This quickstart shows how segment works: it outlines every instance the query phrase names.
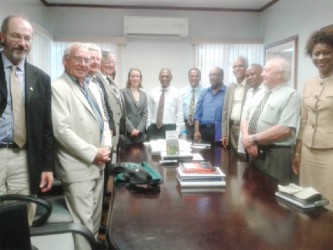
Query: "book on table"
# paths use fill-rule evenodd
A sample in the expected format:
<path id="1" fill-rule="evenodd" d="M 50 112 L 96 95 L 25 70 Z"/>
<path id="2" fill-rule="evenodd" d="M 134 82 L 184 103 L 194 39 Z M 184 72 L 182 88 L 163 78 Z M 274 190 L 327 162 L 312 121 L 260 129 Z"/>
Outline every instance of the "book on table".
<path id="1" fill-rule="evenodd" d="M 187 187 L 182 186 L 181 185 L 180 190 L 181 195 L 194 195 L 192 194 L 198 195 L 207 193 L 211 193 L 220 194 L 225 192 L 225 186 L 213 186 L 209 187 L 205 186 L 201 187 L 202 186 L 194 186 Z"/>
<path id="2" fill-rule="evenodd" d="M 162 160 L 172 160 L 185 161 L 192 160 L 194 156 L 191 152 L 187 151 L 181 151 L 177 154 L 171 155 L 166 152 L 161 152 L 161 154 L 160 155 Z"/>
<path id="3" fill-rule="evenodd" d="M 290 185 L 284 186 L 278 185 L 278 189 L 279 189 L 275 194 L 276 197 L 286 203 L 297 207 L 304 210 L 313 209 L 319 207 L 324 206 L 329 204 L 329 201 L 325 198 L 317 191 L 314 188 L 310 187 L 306 187 L 304 188 L 291 183 Z"/>
<path id="4" fill-rule="evenodd" d="M 179 183 L 181 187 L 216 187 L 218 186 L 223 187 L 226 185 L 225 180 L 225 176 L 219 167 L 214 167 L 208 162 L 184 162 L 176 169 L 177 173 L 177 178 Z"/>
<path id="5" fill-rule="evenodd" d="M 180 148 L 179 147 L 178 132 L 175 130 L 165 131 L 166 137 L 166 154 L 169 155 L 179 155 Z"/>

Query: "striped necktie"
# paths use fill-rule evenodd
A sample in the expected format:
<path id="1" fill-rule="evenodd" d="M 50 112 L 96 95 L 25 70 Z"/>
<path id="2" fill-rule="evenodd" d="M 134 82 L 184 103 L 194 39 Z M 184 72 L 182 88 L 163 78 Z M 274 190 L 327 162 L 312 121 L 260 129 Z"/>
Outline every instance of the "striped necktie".
<path id="1" fill-rule="evenodd" d="M 259 103 L 252 116 L 250 119 L 248 129 L 248 134 L 255 134 L 257 131 L 257 123 L 260 116 L 268 99 L 270 94 L 271 94 L 271 91 L 268 91 L 264 96 L 260 103 Z"/>

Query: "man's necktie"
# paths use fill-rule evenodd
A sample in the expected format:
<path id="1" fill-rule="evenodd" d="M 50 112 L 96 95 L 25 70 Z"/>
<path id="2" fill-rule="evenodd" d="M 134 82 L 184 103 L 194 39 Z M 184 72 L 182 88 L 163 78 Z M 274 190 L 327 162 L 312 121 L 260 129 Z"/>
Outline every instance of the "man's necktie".
<path id="1" fill-rule="evenodd" d="M 260 116 L 268 99 L 268 98 L 271 93 L 271 91 L 268 91 L 264 96 L 260 103 L 259 103 L 252 116 L 250 119 L 248 129 L 248 134 L 255 134 L 257 131 L 257 123 Z"/>
<path id="2" fill-rule="evenodd" d="M 190 103 L 189 108 L 188 123 L 190 126 L 193 125 L 193 119 L 195 104 L 195 89 L 192 89 L 192 97 Z"/>
<path id="3" fill-rule="evenodd" d="M 157 110 L 156 125 L 159 130 L 162 126 L 163 124 L 164 103 L 165 97 L 165 93 L 166 89 L 162 89 L 162 92 L 160 98 L 158 108 Z"/>
<path id="4" fill-rule="evenodd" d="M 10 78 L 11 89 L 12 101 L 12 106 L 14 122 L 14 137 L 13 139 L 16 144 L 20 147 L 22 147 L 26 142 L 26 134 L 25 113 L 25 101 L 18 77 L 17 78 L 16 72 L 17 66 L 13 65 L 12 68 Z"/>

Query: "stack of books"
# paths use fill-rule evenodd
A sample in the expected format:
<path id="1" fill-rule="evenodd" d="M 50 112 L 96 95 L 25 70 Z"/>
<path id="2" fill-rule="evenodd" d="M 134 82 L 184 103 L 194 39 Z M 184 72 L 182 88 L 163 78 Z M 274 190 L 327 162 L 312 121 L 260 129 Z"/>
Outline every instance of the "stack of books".
<path id="1" fill-rule="evenodd" d="M 190 147 L 193 149 L 207 149 L 211 148 L 211 144 L 205 143 L 199 143 L 193 142 Z"/>
<path id="2" fill-rule="evenodd" d="M 275 194 L 275 195 L 278 199 L 280 201 L 286 204 L 302 210 L 310 210 L 330 204 L 329 203 L 328 199 L 323 198 L 321 194 L 313 188 L 312 187 L 308 187 L 304 188 L 291 183 L 290 185 L 284 186 L 278 185 L 278 189 L 279 189 Z"/>
<path id="3" fill-rule="evenodd" d="M 225 187 L 226 184 L 225 179 L 225 175 L 219 167 L 214 167 L 208 162 L 200 161 L 202 162 L 182 162 L 180 166 L 176 169 L 177 173 L 177 178 L 181 188 L 202 188 L 208 192 L 210 187 L 212 191 L 213 190 L 219 187 Z"/>

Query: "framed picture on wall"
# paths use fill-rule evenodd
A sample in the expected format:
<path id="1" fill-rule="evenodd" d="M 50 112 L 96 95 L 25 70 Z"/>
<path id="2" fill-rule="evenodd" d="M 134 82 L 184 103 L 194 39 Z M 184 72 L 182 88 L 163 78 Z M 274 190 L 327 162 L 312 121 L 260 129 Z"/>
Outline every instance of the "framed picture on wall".
<path id="1" fill-rule="evenodd" d="M 284 58 L 290 63 L 291 67 L 291 77 L 289 82 L 288 83 L 296 89 L 297 89 L 297 67 L 298 39 L 298 35 L 297 35 L 269 44 L 264 46 L 265 50 L 265 62 L 274 57 L 282 57 Z"/>

